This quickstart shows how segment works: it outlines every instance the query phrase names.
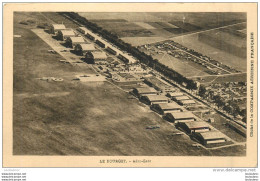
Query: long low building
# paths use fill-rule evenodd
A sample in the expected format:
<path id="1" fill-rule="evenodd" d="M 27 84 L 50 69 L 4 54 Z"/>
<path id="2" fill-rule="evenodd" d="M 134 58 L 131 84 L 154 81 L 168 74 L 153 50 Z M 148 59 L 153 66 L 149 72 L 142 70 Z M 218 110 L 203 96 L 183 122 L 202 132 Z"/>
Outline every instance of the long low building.
<path id="1" fill-rule="evenodd" d="M 85 27 L 80 27 L 76 29 L 81 33 L 85 35 L 89 32 L 91 32 Z"/>
<path id="2" fill-rule="evenodd" d="M 170 121 L 175 123 L 188 122 L 194 121 L 196 120 L 194 115 L 190 112 L 188 111 L 184 111 L 186 112 L 174 112 L 168 113 L 166 114 L 166 118 Z"/>
<path id="3" fill-rule="evenodd" d="M 142 102 L 149 105 L 161 103 L 168 103 L 168 98 L 162 95 L 144 95 L 146 96 L 142 96 L 140 99 Z"/>
<path id="4" fill-rule="evenodd" d="M 59 30 L 57 34 L 58 39 L 63 40 L 61 41 L 65 40 L 70 37 L 75 37 L 76 35 L 74 31 L 73 30 L 69 30 L 67 29 L 65 30 Z"/>
<path id="5" fill-rule="evenodd" d="M 171 103 L 165 103 L 155 104 L 151 105 L 151 109 L 157 112 L 162 115 L 166 114 L 167 113 L 176 112 L 180 112 L 182 111 L 182 107 L 177 104 L 173 102 Z"/>
<path id="6" fill-rule="evenodd" d="M 122 55 L 123 54 L 119 54 L 118 57 L 118 58 L 124 62 L 126 64 L 133 64 L 137 62 L 137 60 L 133 58 L 133 57 L 126 54 Z"/>
<path id="7" fill-rule="evenodd" d="M 85 56 L 86 62 L 91 63 L 96 63 L 101 61 L 105 61 L 107 58 L 107 56 L 105 52 L 96 51 L 94 52 L 87 52 Z"/>
<path id="8" fill-rule="evenodd" d="M 143 87 L 139 88 L 134 88 L 133 91 L 134 94 L 139 97 L 146 95 L 157 95 L 158 93 L 158 91 L 151 87 Z"/>
<path id="9" fill-rule="evenodd" d="M 118 51 L 115 49 L 109 46 L 106 48 L 106 51 L 113 55 L 118 55 Z"/>
<path id="10" fill-rule="evenodd" d="M 187 122 L 179 123 L 179 127 L 180 127 L 188 133 L 190 134 L 192 133 L 199 132 L 203 132 L 210 131 L 210 129 L 209 124 L 203 121 L 194 121 L 190 122 Z"/>
<path id="11" fill-rule="evenodd" d="M 96 49 L 94 45 L 93 44 L 89 44 L 85 43 L 83 44 L 79 44 L 75 45 L 75 48 L 74 48 L 76 52 L 80 55 L 84 55 L 85 53 L 95 51 Z"/>
<path id="12" fill-rule="evenodd" d="M 84 44 L 85 42 L 84 38 L 80 36 L 76 37 L 69 37 L 66 39 L 66 43 L 68 46 L 73 48 L 74 47 L 76 46 L 74 45 L 80 44 Z"/>
<path id="13" fill-rule="evenodd" d="M 227 141 L 226 136 L 222 133 L 218 131 L 209 131 L 207 132 L 198 132 L 194 134 L 194 137 L 200 141 L 201 143 L 205 145 L 217 143 L 222 143 Z"/>

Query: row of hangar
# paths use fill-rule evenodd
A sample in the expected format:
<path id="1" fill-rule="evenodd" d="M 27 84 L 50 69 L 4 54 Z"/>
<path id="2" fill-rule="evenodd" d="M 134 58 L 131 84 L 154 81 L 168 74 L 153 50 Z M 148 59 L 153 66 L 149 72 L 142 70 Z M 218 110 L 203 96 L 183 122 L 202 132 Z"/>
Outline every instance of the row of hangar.
<path id="1" fill-rule="evenodd" d="M 178 100 L 176 98 L 180 96 L 181 92 L 177 92 L 167 93 L 167 97 L 163 95 L 158 95 L 159 93 L 157 90 L 151 87 L 143 87 L 141 88 L 133 88 L 133 92 L 140 100 L 142 102 L 150 106 L 151 110 L 152 110 L 162 115 L 169 121 L 175 123 L 175 125 L 188 134 L 191 135 L 204 145 L 215 143 L 222 143 L 227 141 L 226 136 L 222 133 L 216 130 L 210 125 L 204 121 L 197 120 L 196 116 L 191 112 L 190 112 L 185 109 L 180 105 L 175 102 L 169 102 L 169 98 L 174 100 Z"/>
<path id="2" fill-rule="evenodd" d="M 68 29 L 62 24 L 52 24 L 50 30 L 51 33 L 56 35 L 59 40 L 64 41 L 66 42 L 66 46 L 67 46 L 74 49 L 76 53 L 82 56 L 85 56 L 86 61 L 90 63 L 93 63 L 101 61 L 105 61 L 107 58 L 107 56 L 105 52 L 98 51 L 95 47 L 94 44 L 86 42 L 84 38 L 85 37 L 89 39 L 94 42 L 100 47 L 103 48 L 109 53 L 116 56 L 125 63 L 128 64 L 136 63 L 137 61 L 135 58 L 120 50 L 113 45 L 109 43 L 101 37 L 92 32 L 86 28 L 85 27 L 81 27 L 77 28 L 77 31 L 81 33 L 84 37 L 80 36 L 79 34 L 74 32 L 72 29 Z"/>

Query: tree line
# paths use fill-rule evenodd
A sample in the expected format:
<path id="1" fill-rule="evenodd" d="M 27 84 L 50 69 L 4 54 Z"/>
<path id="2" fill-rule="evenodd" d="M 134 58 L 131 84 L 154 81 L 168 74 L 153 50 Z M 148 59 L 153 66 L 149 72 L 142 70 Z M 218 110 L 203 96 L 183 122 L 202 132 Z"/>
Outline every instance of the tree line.
<path id="1" fill-rule="evenodd" d="M 98 34 L 107 40 L 115 45 L 123 51 L 125 51 L 129 53 L 134 57 L 138 59 L 141 63 L 145 64 L 150 67 L 161 73 L 165 76 L 173 80 L 179 84 L 185 85 L 187 89 L 197 89 L 197 84 L 192 80 L 188 79 L 172 69 L 165 65 L 161 63 L 156 59 L 155 59 L 151 56 L 146 54 L 130 44 L 123 41 L 115 34 L 106 30 L 101 27 L 100 27 L 95 23 L 91 22 L 77 13 L 73 12 L 59 12 L 59 14 L 68 16 L 69 17 L 75 20 L 89 29 L 94 33 Z"/>

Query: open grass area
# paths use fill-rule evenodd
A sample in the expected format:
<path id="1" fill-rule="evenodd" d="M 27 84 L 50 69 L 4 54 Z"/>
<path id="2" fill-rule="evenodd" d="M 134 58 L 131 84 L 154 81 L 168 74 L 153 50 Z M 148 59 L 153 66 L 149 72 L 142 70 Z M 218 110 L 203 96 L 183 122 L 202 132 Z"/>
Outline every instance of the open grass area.
<path id="1" fill-rule="evenodd" d="M 243 58 L 239 57 L 227 52 L 211 46 L 201 41 L 199 41 L 197 33 L 193 35 L 187 35 L 185 36 L 172 38 L 172 40 L 183 45 L 188 48 L 193 49 L 198 52 L 202 53 L 202 54 L 210 57 L 226 65 L 228 65 L 235 68 L 236 69 L 245 72 L 247 69 L 247 63 L 246 58 Z"/>
<path id="2" fill-rule="evenodd" d="M 58 61 L 64 58 L 57 54 L 53 54 L 48 52 L 51 48 L 41 39 L 31 31 L 30 26 L 18 23 L 25 18 L 21 14 L 37 19 L 45 17 L 40 13 L 21 13 L 14 16 L 14 34 L 22 36 L 19 38 L 14 38 L 13 91 L 14 96 L 13 103 L 13 155 L 20 155 L 116 155 L 139 155 L 162 156 L 166 155 L 177 156 L 186 155 L 193 156 L 206 155 L 204 156 L 220 155 L 245 155 L 245 151 L 239 147 L 231 149 L 224 149 L 219 152 L 191 146 L 194 142 L 186 135 L 173 135 L 177 130 L 167 122 L 149 109 L 149 107 L 142 104 L 136 99 L 128 99 L 129 94 L 119 89 L 108 82 L 81 82 L 72 80 L 77 74 L 88 74 L 95 73 L 92 69 L 87 66 L 73 66 L 69 64 L 63 64 Z M 38 79 L 43 77 L 55 77 L 65 79 L 61 82 L 45 81 Z M 49 19 L 55 19 L 63 20 L 56 13 L 48 14 L 47 22 L 51 23 Z M 153 130 L 145 129 L 151 125 L 160 125 L 160 129 Z M 70 26 L 75 26 L 69 22 L 63 21 Z"/>

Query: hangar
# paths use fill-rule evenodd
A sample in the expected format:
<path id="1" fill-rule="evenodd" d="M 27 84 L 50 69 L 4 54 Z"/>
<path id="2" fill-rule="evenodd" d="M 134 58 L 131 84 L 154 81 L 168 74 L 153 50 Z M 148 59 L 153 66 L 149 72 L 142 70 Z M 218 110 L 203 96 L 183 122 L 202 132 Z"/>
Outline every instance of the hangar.
<path id="1" fill-rule="evenodd" d="M 173 97 L 173 100 L 178 101 L 185 100 L 189 100 L 191 99 L 187 96 L 184 95 L 182 96 Z"/>
<path id="2" fill-rule="evenodd" d="M 87 52 L 85 56 L 86 61 L 89 63 L 95 63 L 99 61 L 104 61 L 108 58 L 107 57 L 106 53 L 98 51 L 94 51 L 96 52 Z"/>
<path id="3" fill-rule="evenodd" d="M 195 121 L 196 120 L 194 115 L 190 112 L 188 111 L 184 111 L 186 112 L 174 112 L 168 113 L 166 114 L 166 118 L 170 121 L 176 123 L 184 122 L 188 122 Z"/>
<path id="4" fill-rule="evenodd" d="M 168 98 L 162 95 L 145 95 L 141 97 L 140 100 L 144 103 L 149 105 L 161 103 L 168 103 Z"/>
<path id="5" fill-rule="evenodd" d="M 158 93 L 158 91 L 151 87 L 143 87 L 139 88 L 134 88 L 133 91 L 134 94 L 139 97 L 146 95 L 157 95 Z"/>
<path id="6" fill-rule="evenodd" d="M 203 132 L 210 131 L 209 123 L 208 125 L 206 122 L 202 121 L 193 121 L 191 122 L 187 122 L 179 123 L 179 126 L 188 133 L 190 134 L 192 133 L 199 132 Z"/>
<path id="7" fill-rule="evenodd" d="M 226 136 L 222 133 L 218 131 L 209 131 L 207 132 L 198 132 L 194 134 L 194 137 L 198 139 L 202 144 L 207 145 L 207 144 L 220 143 L 226 142 Z"/>
<path id="8" fill-rule="evenodd" d="M 162 115 L 167 114 L 165 113 L 176 112 L 180 112 L 182 111 L 182 107 L 180 106 L 176 103 L 172 102 L 173 103 L 163 103 L 155 104 L 151 105 L 151 109 L 157 112 Z"/>
<path id="9" fill-rule="evenodd" d="M 180 105 L 187 106 L 193 105 L 197 103 L 193 100 L 181 100 L 179 101 Z"/>
<path id="10" fill-rule="evenodd" d="M 64 24 L 52 24 L 50 28 L 50 33 L 55 34 L 60 30 L 65 30 L 66 28 Z"/>
<path id="11" fill-rule="evenodd" d="M 83 37 L 79 36 L 80 37 L 69 37 L 66 39 L 66 43 L 69 47 L 73 48 L 76 44 L 81 44 L 85 43 L 85 39 L 84 41 Z"/>
<path id="12" fill-rule="evenodd" d="M 185 95 L 181 92 L 170 92 L 166 94 L 168 95 L 167 96 L 171 98 L 178 97 L 178 96 L 182 96 Z"/>
<path id="13" fill-rule="evenodd" d="M 89 44 L 83 43 L 85 44 L 78 44 L 75 46 L 75 50 L 79 55 L 83 55 L 87 52 L 95 51 L 96 50 L 93 44 Z"/>
<path id="14" fill-rule="evenodd" d="M 57 34 L 58 39 L 62 40 L 62 41 L 67 39 L 69 37 L 75 37 L 76 36 L 73 30 L 59 30 Z"/>

